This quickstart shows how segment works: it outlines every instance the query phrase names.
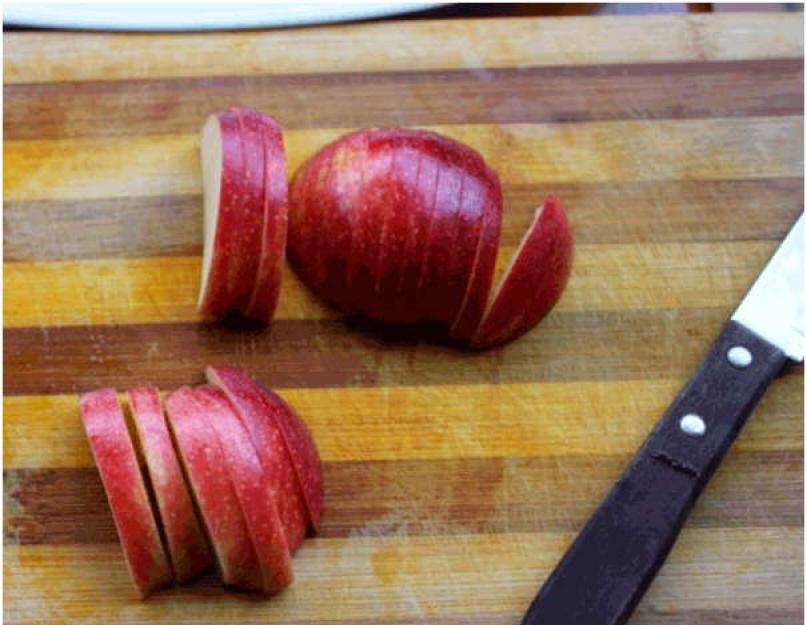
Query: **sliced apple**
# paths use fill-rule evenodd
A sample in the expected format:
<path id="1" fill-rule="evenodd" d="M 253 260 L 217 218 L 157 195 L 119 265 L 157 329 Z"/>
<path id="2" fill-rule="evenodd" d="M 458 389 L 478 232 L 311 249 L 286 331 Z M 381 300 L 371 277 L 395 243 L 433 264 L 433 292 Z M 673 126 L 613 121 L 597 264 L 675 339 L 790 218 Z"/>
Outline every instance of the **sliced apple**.
<path id="1" fill-rule="evenodd" d="M 522 240 L 490 301 L 480 324 L 471 342 L 471 347 L 477 349 L 493 347 L 513 340 L 535 326 L 557 302 L 568 280 L 571 268 L 573 243 L 570 226 L 559 199 L 551 194 L 536 212 L 534 220 Z"/>
<path id="2" fill-rule="evenodd" d="M 192 390 L 220 444 L 230 478 L 237 496 L 261 567 L 264 593 L 273 594 L 289 585 L 293 579 L 290 551 L 278 511 L 277 500 L 285 494 L 278 492 L 277 476 L 262 464 L 247 430 L 222 390 L 212 386 L 201 386 Z"/>
<path id="3" fill-rule="evenodd" d="M 128 390 L 128 399 L 133 421 L 149 474 L 176 580 L 182 582 L 190 579 L 212 565 L 213 560 L 198 520 L 177 459 L 165 421 L 158 390 L 153 387 L 143 387 Z"/>
<path id="4" fill-rule="evenodd" d="M 302 420 L 275 394 L 256 383 L 241 370 L 230 367 L 208 366 L 205 371 L 208 381 L 224 391 L 246 426 L 265 468 L 276 475 L 279 490 L 278 505 L 291 549 L 295 549 L 301 542 L 309 522 L 315 529 L 319 527 L 322 512 L 323 494 L 321 464 L 313 438 Z"/>
<path id="5" fill-rule="evenodd" d="M 260 566 L 239 501 L 229 474 L 224 454 L 215 432 L 210 427 L 204 407 L 198 401 L 192 389 L 183 387 L 168 395 L 165 404 L 168 424 L 189 485 L 210 540 L 225 584 L 262 592 L 264 586 Z"/>
<path id="6" fill-rule="evenodd" d="M 501 205 L 498 177 L 472 148 L 431 131 L 399 129 L 374 129 L 351 133 L 324 147 L 299 170 L 291 184 L 290 199 L 289 259 L 303 281 L 323 299 L 349 314 L 392 323 L 426 322 L 447 329 L 457 317 L 472 272 L 482 221 L 490 203 Z"/>
<path id="7" fill-rule="evenodd" d="M 264 151 L 248 130 L 245 121 L 241 119 L 240 109 L 216 113 L 208 118 L 202 130 L 201 149 L 204 189 L 204 240 L 201 285 L 198 306 L 202 314 L 213 317 L 223 317 L 229 313 L 241 311 L 248 303 L 254 287 L 259 262 L 264 218 L 263 195 L 264 163 Z"/>
<path id="8" fill-rule="evenodd" d="M 502 202 L 492 202 L 487 205 L 483 219 L 479 240 L 477 244 L 472 271 L 462 302 L 451 328 L 451 337 L 462 343 L 467 344 L 480 324 L 492 287 L 501 229 Z M 497 189 L 494 193 L 500 196 L 501 192 L 497 184 Z"/>
<path id="9" fill-rule="evenodd" d="M 246 114 L 259 128 L 264 155 L 263 192 L 263 226 L 261 237 L 260 260 L 252 292 L 244 312 L 245 316 L 267 323 L 272 320 L 278 303 L 285 257 L 288 223 L 288 183 L 285 153 L 281 127 L 273 117 L 250 110 Z"/>
<path id="10" fill-rule="evenodd" d="M 160 534 L 121 407 L 114 389 L 107 388 L 87 393 L 80 397 L 80 409 L 83 423 L 95 461 L 101 477 L 131 576 L 141 598 L 148 596 L 152 591 L 170 583 L 173 577 L 171 567 L 162 544 Z"/>

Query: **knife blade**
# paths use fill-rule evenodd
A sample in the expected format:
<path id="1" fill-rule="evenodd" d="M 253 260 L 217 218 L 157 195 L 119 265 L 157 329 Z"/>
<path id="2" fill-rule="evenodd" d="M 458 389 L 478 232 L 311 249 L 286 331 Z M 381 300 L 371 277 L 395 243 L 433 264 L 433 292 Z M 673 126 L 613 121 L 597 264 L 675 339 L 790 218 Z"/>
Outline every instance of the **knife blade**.
<path id="1" fill-rule="evenodd" d="M 732 316 L 693 375 L 664 414 L 624 472 L 544 584 L 522 619 L 522 625 L 622 625 L 627 621 L 669 553 L 691 509 L 760 398 L 787 361 L 804 361 L 804 227 L 801 215 Z"/>

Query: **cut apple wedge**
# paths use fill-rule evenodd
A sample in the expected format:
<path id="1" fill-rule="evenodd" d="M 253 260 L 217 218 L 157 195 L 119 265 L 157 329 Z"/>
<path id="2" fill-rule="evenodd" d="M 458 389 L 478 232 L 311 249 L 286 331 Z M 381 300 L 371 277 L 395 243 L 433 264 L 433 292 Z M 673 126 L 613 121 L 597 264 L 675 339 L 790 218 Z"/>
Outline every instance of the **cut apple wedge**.
<path id="1" fill-rule="evenodd" d="M 492 297 L 471 342 L 471 348 L 484 349 L 512 341 L 536 325 L 557 302 L 568 280 L 571 268 L 573 242 L 570 226 L 559 199 L 551 194 L 536 212 L 534 220 L 522 240 Z"/>
<path id="2" fill-rule="evenodd" d="M 128 390 L 128 400 L 135 432 L 139 440 L 152 486 L 176 579 L 181 582 L 191 579 L 212 565 L 213 560 L 198 520 L 177 459 L 165 421 L 158 390 L 153 387 L 142 387 Z"/>
<path id="3" fill-rule="evenodd" d="M 259 127 L 264 151 L 263 194 L 263 226 L 261 236 L 260 259 L 252 292 L 244 312 L 245 316 L 266 323 L 271 321 L 277 307 L 282 281 L 282 275 L 285 257 L 288 223 L 288 183 L 285 153 L 281 127 L 274 118 L 250 109 L 246 114 Z"/>
<path id="4" fill-rule="evenodd" d="M 310 433 L 303 422 L 280 397 L 254 381 L 241 370 L 231 367 L 208 366 L 205 371 L 208 381 L 224 391 L 248 429 L 264 466 L 277 475 L 279 509 L 286 529 L 290 547 L 294 550 L 301 542 L 308 524 L 317 529 L 320 523 L 323 500 L 321 464 L 316 446 Z"/>
<path id="5" fill-rule="evenodd" d="M 254 447 L 247 430 L 222 390 L 212 386 L 201 386 L 192 390 L 219 442 L 225 462 L 260 564 L 263 580 L 263 591 L 267 594 L 272 594 L 290 585 L 293 579 L 290 551 L 278 512 L 277 502 L 279 495 L 275 475 L 262 464 Z"/>
<path id="6" fill-rule="evenodd" d="M 264 222 L 263 189 L 264 171 L 264 155 L 258 128 L 249 120 L 243 120 L 240 109 L 210 115 L 202 130 L 201 149 L 204 189 L 204 240 L 201 284 L 198 307 L 203 316 L 222 317 L 233 312 L 240 312 L 248 303 L 253 291 L 260 258 L 261 238 Z"/>
<path id="7" fill-rule="evenodd" d="M 162 544 L 160 534 L 121 407 L 115 389 L 102 389 L 81 395 L 80 408 L 83 423 L 95 461 L 101 477 L 131 576 L 142 599 L 153 591 L 171 582 L 173 576 L 170 564 Z"/>
<path id="8" fill-rule="evenodd" d="M 264 588 L 260 566 L 238 498 L 229 475 L 225 458 L 215 432 L 210 427 L 204 408 L 197 399 L 192 389 L 183 387 L 168 395 L 165 404 L 169 427 L 190 488 L 211 542 L 224 584 L 260 591 Z"/>

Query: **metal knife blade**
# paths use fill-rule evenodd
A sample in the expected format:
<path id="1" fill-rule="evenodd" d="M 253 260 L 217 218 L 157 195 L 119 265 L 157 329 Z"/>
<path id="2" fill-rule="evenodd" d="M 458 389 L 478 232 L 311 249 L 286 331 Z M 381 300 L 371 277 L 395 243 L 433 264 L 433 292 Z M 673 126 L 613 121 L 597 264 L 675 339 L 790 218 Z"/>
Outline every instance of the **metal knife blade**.
<path id="1" fill-rule="evenodd" d="M 804 220 L 803 213 L 792 228 L 732 316 L 733 320 L 743 325 L 765 340 L 781 349 L 791 360 L 804 361 L 805 316 L 804 303 Z"/>

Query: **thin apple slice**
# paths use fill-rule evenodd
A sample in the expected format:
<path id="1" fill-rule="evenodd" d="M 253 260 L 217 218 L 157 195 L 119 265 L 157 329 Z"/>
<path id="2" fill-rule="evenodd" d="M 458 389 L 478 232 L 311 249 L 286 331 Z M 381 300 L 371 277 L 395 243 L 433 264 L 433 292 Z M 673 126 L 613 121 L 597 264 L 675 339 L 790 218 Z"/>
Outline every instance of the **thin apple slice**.
<path id="1" fill-rule="evenodd" d="M 168 424 L 189 485 L 208 535 L 225 584 L 259 591 L 263 590 L 262 576 L 259 564 L 239 502 L 229 475 L 222 450 L 215 433 L 209 426 L 204 410 L 189 387 L 182 387 L 167 396 L 165 404 Z"/>
<path id="2" fill-rule="evenodd" d="M 210 426 L 218 438 L 230 478 L 241 507 L 262 571 L 264 593 L 272 594 L 291 584 L 293 577 L 290 551 L 278 511 L 277 500 L 285 495 L 278 488 L 276 481 L 278 476 L 262 464 L 247 430 L 223 391 L 213 386 L 201 386 L 193 389 L 195 397 L 202 408 Z"/>
<path id="3" fill-rule="evenodd" d="M 198 520 L 177 459 L 165 421 L 158 390 L 153 387 L 142 387 L 129 390 L 127 394 L 135 432 L 138 438 L 149 474 L 176 579 L 181 582 L 191 579 L 212 565 L 213 560 Z"/>
<path id="4" fill-rule="evenodd" d="M 232 312 L 241 311 L 248 301 L 254 288 L 261 247 L 261 235 L 263 228 L 263 150 L 255 147 L 255 141 L 244 141 L 245 133 L 237 112 L 230 111 L 216 113 L 208 118 L 202 130 L 201 150 L 204 188 L 204 241 L 201 284 L 198 306 L 202 314 L 213 317 L 222 317 Z"/>
<path id="5" fill-rule="evenodd" d="M 462 343 L 467 343 L 471 338 L 478 327 L 483 316 L 491 289 L 494 275 L 501 229 L 501 222 L 502 202 L 488 202 L 484 212 L 480 235 L 475 254 L 474 263 L 463 300 L 450 332 L 452 338 Z M 497 183 L 497 189 L 493 192 L 501 198 L 501 193 Z"/>
<path id="6" fill-rule="evenodd" d="M 281 398 L 256 382 L 240 370 L 232 367 L 208 366 L 205 371 L 208 381 L 223 390 L 234 406 L 247 427 L 264 464 L 278 475 L 280 513 L 287 531 L 290 546 L 293 550 L 301 543 L 307 524 L 305 520 L 306 512 L 310 523 L 315 530 L 319 527 L 322 512 L 323 498 L 321 463 L 313 438 L 302 420 Z"/>
<path id="7" fill-rule="evenodd" d="M 104 487 L 131 576 L 141 598 L 148 596 L 152 591 L 170 583 L 173 577 L 170 564 L 162 544 L 160 534 L 121 407 L 114 389 L 107 388 L 87 393 L 80 397 L 80 408 L 82 420 Z"/>
<path id="8" fill-rule="evenodd" d="M 511 341 L 535 326 L 557 302 L 568 280 L 571 268 L 572 252 L 572 235 L 568 220 L 559 199 L 551 194 L 536 212 L 534 220 L 521 242 L 490 301 L 487 309 L 471 342 L 471 348 L 484 349 Z"/>
<path id="9" fill-rule="evenodd" d="M 259 127 L 264 152 L 263 195 L 263 229 L 261 235 L 260 260 L 252 293 L 244 312 L 245 316 L 267 323 L 272 320 L 279 300 L 288 231 L 288 184 L 285 152 L 281 127 L 273 117 L 250 110 L 247 114 Z"/>

